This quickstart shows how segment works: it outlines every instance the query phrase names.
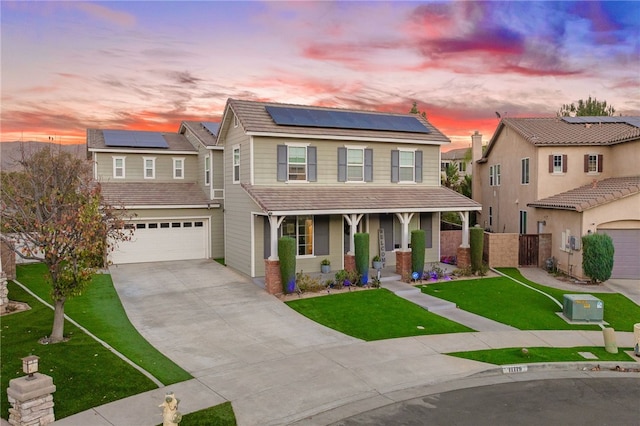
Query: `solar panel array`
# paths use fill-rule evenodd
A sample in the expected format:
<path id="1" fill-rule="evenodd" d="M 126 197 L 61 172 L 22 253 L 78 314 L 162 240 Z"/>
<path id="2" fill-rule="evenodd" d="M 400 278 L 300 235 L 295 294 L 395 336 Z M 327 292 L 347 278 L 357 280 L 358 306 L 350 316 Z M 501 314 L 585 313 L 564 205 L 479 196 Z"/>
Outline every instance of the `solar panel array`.
<path id="1" fill-rule="evenodd" d="M 202 125 L 211 135 L 216 136 L 218 132 L 220 125 L 220 123 L 212 122 L 201 122 Z"/>
<path id="2" fill-rule="evenodd" d="M 571 124 L 592 123 L 625 123 L 636 127 L 640 127 L 640 117 L 634 116 L 580 116 L 572 117 L 568 116 L 566 117 L 562 117 L 563 121 L 567 122 Z"/>
<path id="3" fill-rule="evenodd" d="M 302 108 L 266 106 L 266 110 L 277 125 L 325 128 L 332 128 L 402 132 L 421 133 L 430 133 L 429 129 L 415 117 L 356 112 Z"/>
<path id="4" fill-rule="evenodd" d="M 105 145 L 109 147 L 120 147 L 143 148 L 155 148 L 168 149 L 169 146 L 162 133 L 158 132 L 147 132 L 123 130 L 103 130 Z"/>

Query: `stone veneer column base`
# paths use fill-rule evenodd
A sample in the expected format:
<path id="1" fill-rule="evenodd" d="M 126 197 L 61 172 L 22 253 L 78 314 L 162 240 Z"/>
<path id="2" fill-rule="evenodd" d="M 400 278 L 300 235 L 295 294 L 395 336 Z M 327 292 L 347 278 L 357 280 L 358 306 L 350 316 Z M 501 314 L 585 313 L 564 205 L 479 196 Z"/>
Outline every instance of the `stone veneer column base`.
<path id="1" fill-rule="evenodd" d="M 357 271 L 356 270 L 355 255 L 348 254 L 344 254 L 344 269 L 349 272 Z"/>
<path id="2" fill-rule="evenodd" d="M 410 249 L 407 251 L 396 251 L 396 274 L 400 275 L 402 280 L 407 282 L 411 280 L 412 270 L 412 253 Z"/>
<path id="3" fill-rule="evenodd" d="M 28 381 L 26 376 L 10 380 L 7 392 L 8 400 L 11 406 L 9 409 L 9 424 L 16 426 L 43 426 L 55 422 L 53 395 L 56 390 L 52 377 L 38 373 L 34 373 L 34 378 Z"/>
<path id="4" fill-rule="evenodd" d="M 273 260 L 265 259 L 265 290 L 270 294 L 279 294 L 283 293 L 283 289 L 280 268 L 280 264 L 279 260 Z"/>
<path id="5" fill-rule="evenodd" d="M 458 247 L 457 252 L 457 267 L 462 269 L 471 266 L 470 252 L 470 248 L 468 247 Z"/>

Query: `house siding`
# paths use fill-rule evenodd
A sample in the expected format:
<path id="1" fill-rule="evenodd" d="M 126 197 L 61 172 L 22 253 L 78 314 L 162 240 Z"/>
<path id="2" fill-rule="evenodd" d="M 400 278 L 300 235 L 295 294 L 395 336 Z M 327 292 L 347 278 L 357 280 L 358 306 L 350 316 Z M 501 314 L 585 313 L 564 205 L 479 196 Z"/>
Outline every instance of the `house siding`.
<path id="1" fill-rule="evenodd" d="M 133 182 L 138 181 L 142 182 L 146 181 L 189 182 L 193 182 L 197 181 L 198 156 L 191 154 L 178 154 L 168 153 L 164 154 L 150 153 L 131 153 L 124 151 L 121 153 L 112 153 L 96 152 L 95 157 L 98 179 L 102 181 Z M 123 179 L 113 177 L 113 157 L 125 157 L 125 178 Z M 155 179 L 144 179 L 144 158 L 155 158 Z M 184 179 L 173 179 L 173 158 L 184 158 Z"/>

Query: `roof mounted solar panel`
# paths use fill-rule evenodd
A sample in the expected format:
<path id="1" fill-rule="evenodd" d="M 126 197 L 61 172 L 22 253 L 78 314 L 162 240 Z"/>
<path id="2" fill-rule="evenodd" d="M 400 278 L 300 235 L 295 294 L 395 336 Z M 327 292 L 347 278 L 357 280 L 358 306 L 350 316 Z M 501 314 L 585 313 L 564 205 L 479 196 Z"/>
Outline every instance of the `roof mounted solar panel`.
<path id="1" fill-rule="evenodd" d="M 130 130 L 103 130 L 105 145 L 109 147 L 149 148 L 169 149 L 169 146 L 162 133 L 158 132 L 128 131 Z"/>
<path id="2" fill-rule="evenodd" d="M 640 127 L 640 117 L 634 116 L 579 116 L 573 117 L 567 116 L 562 118 L 562 120 L 568 123 L 572 124 L 591 123 L 625 123 L 636 127 Z"/>
<path id="3" fill-rule="evenodd" d="M 277 125 L 325 128 L 333 128 L 406 132 L 417 133 L 430 133 L 429 129 L 420 121 L 416 117 L 369 113 L 305 108 L 280 107 L 276 106 L 265 106 L 266 110 Z"/>
<path id="4" fill-rule="evenodd" d="M 212 122 L 201 122 L 202 126 L 210 133 L 214 136 L 216 136 L 218 132 L 220 125 L 220 123 Z"/>

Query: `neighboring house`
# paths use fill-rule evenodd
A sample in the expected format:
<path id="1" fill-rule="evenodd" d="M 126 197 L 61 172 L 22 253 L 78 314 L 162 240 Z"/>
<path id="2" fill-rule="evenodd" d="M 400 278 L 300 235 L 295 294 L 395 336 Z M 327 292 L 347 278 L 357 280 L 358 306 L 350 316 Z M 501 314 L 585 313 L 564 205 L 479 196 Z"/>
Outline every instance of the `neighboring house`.
<path id="1" fill-rule="evenodd" d="M 440 212 L 459 212 L 463 220 L 464 232 L 463 245 L 468 245 L 468 212 L 481 209 L 476 202 L 440 185 L 440 148 L 451 141 L 418 114 L 395 114 L 246 101 L 230 99 L 227 103 L 218 135 L 217 145 L 224 147 L 224 170 L 225 260 L 227 265 L 252 277 L 264 276 L 270 262 L 277 260 L 277 240 L 283 236 L 291 236 L 297 240 L 297 270 L 308 272 L 320 271 L 321 260 L 329 258 L 333 270 L 343 269 L 354 249 L 353 244 L 355 232 L 368 232 L 370 236 L 370 254 L 384 257 L 387 265 L 396 265 L 398 255 L 406 259 L 411 229 L 424 229 L 426 234 L 426 262 L 439 261 Z M 382 249 L 379 253 L 380 230 L 383 234 Z"/>
<path id="2" fill-rule="evenodd" d="M 489 231 L 525 234 L 552 234 L 552 255 L 556 258 L 559 269 L 577 278 L 585 278 L 582 269 L 581 236 L 595 232 L 607 233 L 612 237 L 615 250 L 613 278 L 640 278 L 640 168 L 640 117 L 565 117 L 561 118 L 504 118 L 499 124 L 483 155 L 479 138 L 473 138 L 474 182 L 473 198 L 482 204 L 482 213 L 478 215 L 478 223 Z"/>
<path id="3" fill-rule="evenodd" d="M 441 154 L 441 172 L 444 177 L 446 169 L 450 164 L 456 165 L 459 175 L 462 180 L 466 175 L 472 176 L 472 167 L 471 148 L 462 148 L 450 150 Z"/>
<path id="4" fill-rule="evenodd" d="M 110 260 L 114 263 L 126 263 L 223 257 L 223 214 L 222 149 L 215 146 L 218 123 L 198 122 L 182 122 L 178 133 L 87 129 L 87 154 L 94 164 L 94 178 L 100 182 L 105 199 L 112 205 L 125 207 L 133 216 L 128 226 L 135 229 L 132 240 L 119 243 L 117 249 L 110 254 Z"/>

